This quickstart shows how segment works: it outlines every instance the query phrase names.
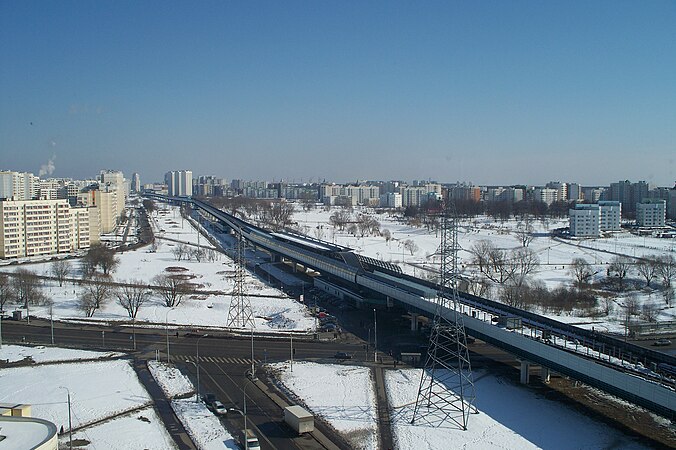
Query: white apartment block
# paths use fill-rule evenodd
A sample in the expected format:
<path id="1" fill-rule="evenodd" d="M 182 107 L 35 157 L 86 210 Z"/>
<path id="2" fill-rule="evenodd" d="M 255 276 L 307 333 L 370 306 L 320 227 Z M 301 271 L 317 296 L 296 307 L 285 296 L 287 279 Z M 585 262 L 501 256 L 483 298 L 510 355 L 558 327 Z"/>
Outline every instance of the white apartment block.
<path id="1" fill-rule="evenodd" d="M 569 209 L 569 219 L 570 235 L 577 237 L 598 237 L 600 234 L 600 210 L 598 204 L 577 204 L 574 209 Z"/>
<path id="2" fill-rule="evenodd" d="M 24 173 L 12 171 L 0 171 L 0 199 L 29 200 L 37 197 L 39 187 L 38 183 L 40 179 L 31 173 Z"/>
<path id="3" fill-rule="evenodd" d="M 65 198 L 56 200 L 6 200 L 0 201 L 0 258 L 13 258 L 63 253 L 67 253 L 74 250 L 88 248 L 90 244 L 89 215 L 86 208 L 71 208 Z"/>
<path id="4" fill-rule="evenodd" d="M 621 202 L 617 201 L 599 201 L 598 204 L 600 212 L 600 231 L 619 231 L 621 228 L 620 224 L 621 214 Z"/>
<path id="5" fill-rule="evenodd" d="M 542 202 L 548 205 L 548 206 L 555 202 L 559 200 L 559 190 L 550 188 L 535 188 L 533 192 L 533 200 L 537 202 Z"/>
<path id="6" fill-rule="evenodd" d="M 165 174 L 165 182 L 167 185 L 168 196 L 192 196 L 192 188 L 193 184 L 192 177 L 192 171 L 186 170 L 182 170 L 180 171 L 170 171 Z"/>
<path id="7" fill-rule="evenodd" d="M 621 203 L 616 201 L 602 201 L 597 204 L 576 204 L 574 209 L 569 209 L 569 219 L 570 235 L 578 237 L 598 237 L 602 231 L 620 231 Z"/>
<path id="8" fill-rule="evenodd" d="M 94 216 L 90 220 L 90 227 L 98 231 L 99 234 L 106 234 L 113 231 L 119 222 L 121 214 L 124 209 L 124 201 L 119 198 L 119 191 L 115 189 L 109 191 L 93 188 L 91 188 L 78 194 L 78 203 L 93 210 L 89 212 Z"/>
<path id="9" fill-rule="evenodd" d="M 388 192 L 388 193 L 382 195 L 380 205 L 381 207 L 392 208 L 402 208 L 402 195 L 399 193 Z"/>
<path id="10" fill-rule="evenodd" d="M 380 190 L 379 186 L 371 185 L 347 185 L 325 184 L 320 186 L 320 196 L 324 204 L 332 205 L 336 204 L 336 199 L 340 203 L 347 203 L 351 205 L 378 205 L 380 200 Z"/>
<path id="11" fill-rule="evenodd" d="M 666 201 L 662 199 L 646 199 L 641 202 L 636 204 L 636 214 L 637 224 L 642 227 L 664 227 L 666 220 Z"/>

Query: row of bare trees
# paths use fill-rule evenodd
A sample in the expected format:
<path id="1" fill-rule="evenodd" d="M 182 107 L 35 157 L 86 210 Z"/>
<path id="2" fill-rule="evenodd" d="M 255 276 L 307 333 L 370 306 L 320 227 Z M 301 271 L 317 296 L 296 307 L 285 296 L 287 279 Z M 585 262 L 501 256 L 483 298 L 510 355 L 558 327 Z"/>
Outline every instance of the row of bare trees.
<path id="1" fill-rule="evenodd" d="M 520 247 L 508 250 L 497 247 L 489 240 L 484 239 L 477 242 L 471 247 L 470 252 L 472 255 L 471 263 L 478 269 L 482 276 L 494 283 L 501 285 L 511 284 L 517 286 L 522 285 L 528 277 L 536 272 L 539 266 L 539 258 L 536 253 L 527 247 Z"/>
<path id="2" fill-rule="evenodd" d="M 205 261 L 210 262 L 215 262 L 218 258 L 218 254 L 214 249 L 210 248 L 198 247 L 196 248 L 186 244 L 181 243 L 173 247 L 171 251 L 172 254 L 177 261 L 187 260 L 189 261 L 193 259 L 199 262 Z"/>
<path id="3" fill-rule="evenodd" d="M 40 279 L 35 272 L 21 268 L 11 275 L 0 273 L 0 311 L 4 311 L 6 305 L 12 304 L 16 304 L 23 308 L 28 309 L 30 305 L 46 305 L 50 301 L 46 295 L 42 292 Z"/>

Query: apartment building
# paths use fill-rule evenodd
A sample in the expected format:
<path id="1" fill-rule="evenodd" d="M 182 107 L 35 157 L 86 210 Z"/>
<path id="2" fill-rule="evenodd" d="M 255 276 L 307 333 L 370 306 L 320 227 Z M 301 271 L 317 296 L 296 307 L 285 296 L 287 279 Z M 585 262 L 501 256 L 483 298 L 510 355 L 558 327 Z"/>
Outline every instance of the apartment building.
<path id="1" fill-rule="evenodd" d="M 598 202 L 600 214 L 600 231 L 619 231 L 621 228 L 622 203 L 618 201 L 600 201 Z"/>
<path id="2" fill-rule="evenodd" d="M 71 208 L 66 198 L 54 200 L 0 200 L 0 258 L 11 258 L 66 253 L 74 250 L 87 248 L 91 245 L 89 223 L 89 211 L 85 208 Z"/>
<path id="3" fill-rule="evenodd" d="M 168 196 L 192 196 L 193 180 L 193 176 L 192 171 L 186 170 L 182 170 L 178 171 L 170 171 L 165 174 L 165 182 L 167 185 Z"/>
<path id="4" fill-rule="evenodd" d="M 645 199 L 636 205 L 636 216 L 637 224 L 642 227 L 664 227 L 666 220 L 666 201 L 661 199 Z"/>
<path id="5" fill-rule="evenodd" d="M 570 235 L 577 237 L 598 237 L 602 231 L 616 231 L 620 230 L 621 207 L 621 202 L 611 201 L 602 201 L 596 204 L 576 204 L 574 209 L 569 209 L 569 219 Z"/>
<path id="6" fill-rule="evenodd" d="M 598 204 L 577 204 L 574 209 L 569 209 L 569 219 L 570 235 L 577 237 L 598 237 L 600 234 L 600 210 Z"/>
<path id="7" fill-rule="evenodd" d="M 31 173 L 25 173 L 13 171 L 0 171 L 0 199 L 29 200 L 37 197 L 39 188 L 39 178 Z"/>

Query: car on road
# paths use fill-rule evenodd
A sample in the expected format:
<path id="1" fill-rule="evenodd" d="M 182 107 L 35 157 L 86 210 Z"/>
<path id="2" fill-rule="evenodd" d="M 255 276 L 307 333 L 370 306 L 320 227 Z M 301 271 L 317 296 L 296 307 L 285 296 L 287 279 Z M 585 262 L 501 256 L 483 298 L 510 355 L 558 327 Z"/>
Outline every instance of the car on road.
<path id="1" fill-rule="evenodd" d="M 218 415 L 223 415 L 227 414 L 227 409 L 223 404 L 223 403 L 217 400 L 216 400 L 211 404 L 212 410 L 213 412 Z"/>
<path id="2" fill-rule="evenodd" d="M 668 339 L 664 338 L 662 338 L 657 340 L 651 345 L 656 346 L 668 346 L 672 344 L 672 341 Z"/>
<path id="3" fill-rule="evenodd" d="M 351 359 L 352 357 L 353 356 L 345 352 L 336 352 L 334 356 L 335 359 Z"/>

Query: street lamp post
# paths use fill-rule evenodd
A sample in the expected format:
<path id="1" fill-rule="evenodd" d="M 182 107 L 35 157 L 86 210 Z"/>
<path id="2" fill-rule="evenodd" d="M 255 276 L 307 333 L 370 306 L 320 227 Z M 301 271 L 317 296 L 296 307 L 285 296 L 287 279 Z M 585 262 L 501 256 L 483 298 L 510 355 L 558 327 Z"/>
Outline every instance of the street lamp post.
<path id="1" fill-rule="evenodd" d="M 50 307 L 50 319 L 51 337 L 51 344 L 54 345 L 54 333 L 53 314 L 53 308 L 51 304 Z"/>
<path id="2" fill-rule="evenodd" d="M 132 324 L 133 342 L 133 348 L 135 352 L 137 349 L 136 337 L 135 332 L 135 317 L 133 317 L 132 320 Z"/>
<path id="3" fill-rule="evenodd" d="M 169 343 L 168 322 L 168 316 L 171 311 L 176 307 L 173 307 L 166 311 L 165 318 L 165 327 L 166 337 L 167 357 L 167 363 L 170 363 L 170 348 Z"/>
<path id="4" fill-rule="evenodd" d="M 253 379 L 249 379 L 246 384 L 244 390 L 243 406 L 244 410 L 244 432 L 245 450 L 248 450 L 248 445 L 247 424 L 247 416 L 246 395 L 246 389 L 249 385 Z"/>
<path id="5" fill-rule="evenodd" d="M 197 339 L 196 348 L 196 360 L 197 362 L 196 367 L 197 379 L 197 383 L 196 402 L 200 401 L 199 400 L 200 380 L 200 369 L 199 362 L 200 364 L 199 350 L 199 346 L 200 340 L 210 335 L 208 334 L 204 334 L 204 335 L 200 337 Z"/>
<path id="6" fill-rule="evenodd" d="M 377 362 L 377 321 L 376 310 L 374 307 L 373 311 L 374 315 L 374 362 L 378 363 Z"/>
<path id="7" fill-rule="evenodd" d="M 66 389 L 67 393 L 68 409 L 69 433 L 69 449 L 73 450 L 72 449 L 72 428 L 71 407 L 71 403 L 70 392 L 68 388 L 66 387 L 60 386 L 61 389 Z"/>
<path id="8" fill-rule="evenodd" d="M 254 352 L 254 329 L 252 324 L 251 331 L 251 367 L 250 371 L 252 380 L 255 379 L 255 373 Z"/>
<path id="9" fill-rule="evenodd" d="M 290 371 L 293 372 L 293 335 L 291 335 L 290 338 L 290 362 L 291 360 L 290 367 Z"/>

